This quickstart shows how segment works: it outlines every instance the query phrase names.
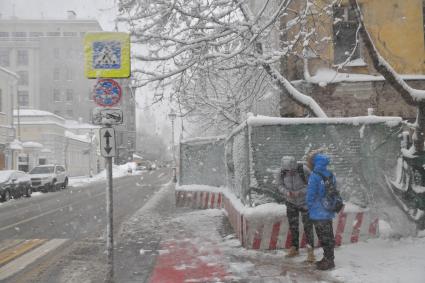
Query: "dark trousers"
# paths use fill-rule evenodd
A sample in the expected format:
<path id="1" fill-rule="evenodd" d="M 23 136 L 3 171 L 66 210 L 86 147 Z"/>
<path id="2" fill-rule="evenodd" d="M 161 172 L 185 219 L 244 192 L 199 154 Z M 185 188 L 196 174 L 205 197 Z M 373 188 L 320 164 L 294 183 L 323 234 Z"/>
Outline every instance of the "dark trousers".
<path id="1" fill-rule="evenodd" d="M 301 213 L 302 220 L 304 228 L 304 232 L 306 236 L 307 242 L 308 245 L 313 248 L 314 247 L 314 243 L 313 224 L 309 218 L 308 211 L 301 209 L 297 206 L 288 202 L 286 203 L 287 209 L 287 216 L 292 237 L 292 242 L 291 246 L 295 246 L 298 251 L 299 245 L 299 214 Z"/>
<path id="2" fill-rule="evenodd" d="M 334 252 L 335 242 L 332 224 L 332 220 L 315 220 L 313 221 L 317 236 L 324 251 L 324 257 L 327 259 L 333 260 L 334 258 Z"/>

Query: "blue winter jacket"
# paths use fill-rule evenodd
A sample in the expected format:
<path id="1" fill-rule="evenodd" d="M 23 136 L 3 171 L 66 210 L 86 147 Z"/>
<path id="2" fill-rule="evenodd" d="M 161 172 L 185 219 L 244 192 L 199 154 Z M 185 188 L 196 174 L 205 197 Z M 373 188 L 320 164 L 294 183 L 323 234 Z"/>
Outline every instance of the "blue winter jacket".
<path id="1" fill-rule="evenodd" d="M 335 217 L 335 213 L 327 210 L 323 206 L 321 200 L 325 197 L 325 187 L 324 182 L 321 176 L 314 172 L 318 172 L 322 174 L 327 177 L 331 175 L 331 171 L 328 171 L 327 166 L 330 161 L 328 156 L 323 154 L 317 154 L 313 159 L 313 163 L 314 167 L 313 171 L 309 177 L 306 196 L 306 201 L 309 213 L 310 219 L 315 220 L 330 220 Z M 336 182 L 335 176 L 333 181 Z"/>

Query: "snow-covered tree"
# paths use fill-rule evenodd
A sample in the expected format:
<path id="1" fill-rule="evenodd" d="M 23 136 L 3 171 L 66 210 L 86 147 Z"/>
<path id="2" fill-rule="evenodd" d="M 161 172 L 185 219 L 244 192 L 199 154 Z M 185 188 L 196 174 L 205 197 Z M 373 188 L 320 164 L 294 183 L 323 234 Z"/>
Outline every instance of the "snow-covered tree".
<path id="1" fill-rule="evenodd" d="M 241 103 L 241 101 L 253 101 L 260 96 L 265 88 L 245 79 L 250 78 L 267 83 L 272 82 L 275 86 L 283 91 L 298 104 L 306 108 L 313 116 L 327 117 L 320 106 L 310 97 L 299 92 L 280 72 L 279 66 L 283 58 L 297 54 L 301 57 L 318 40 L 311 40 L 315 35 L 315 22 L 311 20 L 311 15 L 315 13 L 318 18 L 328 15 L 334 1 L 325 1 L 319 6 L 312 3 L 316 1 L 305 0 L 298 11 L 289 8 L 293 1 L 287 0 L 280 1 L 272 0 L 263 1 L 256 9 L 256 14 L 251 11 L 253 1 L 241 0 L 222 0 L 218 1 L 204 0 L 197 1 L 187 0 L 160 1 L 140 0 L 121 0 L 120 5 L 121 13 L 120 22 L 127 22 L 131 29 L 133 43 L 143 45 L 147 51 L 134 57 L 141 63 L 133 70 L 139 87 L 156 83 L 156 87 L 165 88 L 172 85 L 174 99 L 185 104 L 184 111 L 198 111 L 213 120 L 217 116 L 231 123 L 239 122 L 238 112 L 248 109 L 250 103 Z M 280 19 L 291 13 L 291 20 L 282 27 Z M 277 44 L 273 37 L 280 38 L 284 33 L 286 38 Z M 224 88 L 225 84 L 233 86 L 225 93 Z M 156 69 L 144 68 L 145 63 Z M 207 91 L 200 96 L 202 90 Z"/>

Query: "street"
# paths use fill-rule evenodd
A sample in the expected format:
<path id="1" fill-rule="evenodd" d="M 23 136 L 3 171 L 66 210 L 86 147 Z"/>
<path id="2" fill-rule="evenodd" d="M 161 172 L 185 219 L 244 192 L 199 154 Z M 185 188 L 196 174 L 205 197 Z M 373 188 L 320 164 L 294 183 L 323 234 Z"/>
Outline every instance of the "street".
<path id="1" fill-rule="evenodd" d="M 105 182 L 99 182 L 83 187 L 71 188 L 57 192 L 38 195 L 28 199 L 22 199 L 0 204 L 0 282 L 10 275 L 5 282 L 62 282 L 69 282 L 70 278 L 61 279 L 61 269 L 66 270 L 67 260 L 73 260 L 68 257 L 64 260 L 65 255 L 83 258 L 92 255 L 97 251 L 101 252 L 95 255 L 102 262 L 103 238 L 106 225 L 105 200 Z M 145 172 L 139 175 L 114 179 L 114 210 L 115 232 L 117 236 L 120 224 L 141 207 L 164 184 L 170 179 L 170 174 L 167 169 Z M 21 260 L 27 253 L 32 253 L 29 261 Z M 47 254 L 41 251 L 43 247 L 54 250 Z M 24 266 L 23 272 L 19 270 Z"/>

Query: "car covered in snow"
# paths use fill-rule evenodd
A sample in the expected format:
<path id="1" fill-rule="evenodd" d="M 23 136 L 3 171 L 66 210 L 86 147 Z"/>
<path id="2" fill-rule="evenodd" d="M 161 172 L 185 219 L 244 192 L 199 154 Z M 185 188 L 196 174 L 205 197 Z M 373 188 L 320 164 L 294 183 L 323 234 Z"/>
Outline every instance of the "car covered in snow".
<path id="1" fill-rule="evenodd" d="M 67 172 L 64 166 L 60 165 L 56 165 L 50 164 L 52 165 L 40 165 L 35 167 L 29 172 L 31 179 L 31 186 L 34 191 L 42 191 L 46 192 L 49 191 L 53 191 L 66 188 L 68 184 L 68 177 Z"/>
<path id="2" fill-rule="evenodd" d="M 30 197 L 32 192 L 30 181 L 30 178 L 27 173 L 21 171 L 13 170 L 0 170 L 0 195 L 1 201 L 7 201 L 12 198 L 18 198 L 23 196 Z"/>

